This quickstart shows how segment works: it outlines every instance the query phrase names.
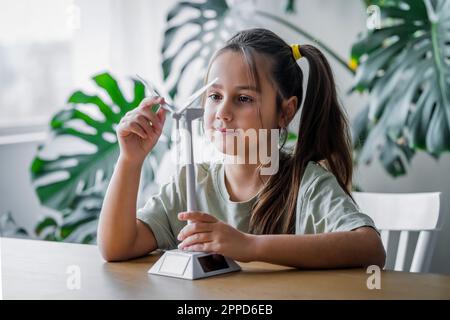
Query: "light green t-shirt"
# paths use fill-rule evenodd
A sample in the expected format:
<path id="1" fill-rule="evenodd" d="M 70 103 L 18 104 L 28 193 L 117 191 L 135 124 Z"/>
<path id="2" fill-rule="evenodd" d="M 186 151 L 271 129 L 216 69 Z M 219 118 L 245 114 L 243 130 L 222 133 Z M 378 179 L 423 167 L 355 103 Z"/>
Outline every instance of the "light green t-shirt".
<path id="1" fill-rule="evenodd" d="M 309 162 L 302 178 L 297 203 L 295 234 L 313 234 L 340 231 L 350 231 L 363 226 L 369 226 L 376 229 L 372 219 L 361 211 L 354 201 L 345 193 L 338 183 L 334 175 L 315 162 Z M 186 190 L 185 167 L 182 167 L 177 174 L 171 177 L 171 181 L 162 186 L 158 194 L 151 197 L 144 206 L 137 211 L 137 218 L 148 225 L 154 233 L 159 249 L 175 249 L 179 242 L 176 238 L 181 229 L 186 225 L 186 221 L 180 221 L 177 217 L 178 213 L 187 210 L 186 199 Z M 252 205 L 257 201 L 257 195 L 247 201 L 241 202 L 231 201 L 225 183 L 224 165 L 220 163 L 202 163 L 196 165 L 196 195 L 198 210 L 210 214 L 243 232 L 248 232 Z"/>

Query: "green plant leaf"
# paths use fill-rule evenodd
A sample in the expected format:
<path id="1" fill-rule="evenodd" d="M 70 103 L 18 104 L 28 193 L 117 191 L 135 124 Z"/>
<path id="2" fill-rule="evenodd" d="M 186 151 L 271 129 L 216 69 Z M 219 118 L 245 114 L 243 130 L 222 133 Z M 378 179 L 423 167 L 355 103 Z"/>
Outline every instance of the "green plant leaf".
<path id="1" fill-rule="evenodd" d="M 38 224 L 35 229 L 35 233 L 39 238 L 47 240 L 81 243 L 89 243 L 94 244 L 96 240 L 96 234 L 99 214 L 101 208 L 108 183 L 104 183 L 75 197 L 72 202 L 70 207 L 63 210 L 63 218 L 60 223 L 53 217 L 48 216 L 43 218 Z"/>
<path id="2" fill-rule="evenodd" d="M 366 136 L 362 144 L 358 144 L 358 162 L 369 163 L 379 150 L 380 160 L 388 172 L 394 176 L 405 174 L 407 164 L 415 154 L 414 150 L 424 150 L 437 158 L 444 152 L 450 151 L 450 2 L 441 0 L 432 1 L 396 0 L 384 1 L 366 1 L 379 6 L 382 20 L 381 30 L 367 30 L 353 46 L 351 57 L 358 65 L 355 81 L 354 89 L 368 91 L 370 101 L 365 121 L 358 120 L 360 127 L 356 136 L 364 132 Z"/>
<path id="3" fill-rule="evenodd" d="M 360 150 L 361 147 L 364 143 L 369 133 L 369 128 L 368 124 L 369 120 L 368 113 L 369 115 L 369 106 L 366 106 L 363 110 L 358 113 L 353 121 L 351 129 L 352 129 L 352 136 L 353 146 L 356 151 Z"/>
<path id="4" fill-rule="evenodd" d="M 96 84 L 107 92 L 114 105 L 118 108 L 118 112 L 113 112 L 113 104 L 109 105 L 96 95 L 91 96 L 79 91 L 75 92 L 68 100 L 72 105 L 69 109 L 65 109 L 57 113 L 50 122 L 53 135 L 53 139 L 46 144 L 50 146 L 57 137 L 69 136 L 77 138 L 95 148 L 95 152 L 91 153 L 60 154 L 56 159 L 45 159 L 39 155 L 32 161 L 31 170 L 33 182 L 37 182 L 43 178 L 58 174 L 63 175 L 65 178 L 49 183 L 37 186 L 36 191 L 41 203 L 46 206 L 58 210 L 62 210 L 70 205 L 76 194 L 95 185 L 99 173 L 101 173 L 100 179 L 104 180 L 111 176 L 114 164 L 118 154 L 118 146 L 114 133 L 114 126 L 126 112 L 136 107 L 144 97 L 144 89 L 142 84 L 135 80 L 135 98 L 130 102 L 126 101 L 121 92 L 115 79 L 106 72 L 93 77 Z M 86 103 L 92 111 L 100 111 L 105 120 L 96 120 L 78 107 Z M 72 126 L 76 119 L 83 124 L 76 127 Z M 109 134 L 109 140 L 105 139 Z"/>
<path id="5" fill-rule="evenodd" d="M 292 14 L 296 12 L 296 5 L 295 0 L 287 0 L 286 3 L 285 8 L 285 12 L 289 14 Z"/>
<path id="6" fill-rule="evenodd" d="M 105 186 L 98 191 L 93 191 L 87 194 L 77 197 L 73 203 L 73 207 L 70 214 L 60 226 L 58 231 L 60 238 L 67 242 L 86 243 L 94 243 L 96 236 L 99 212 L 100 213 L 106 189 L 106 183 Z"/>
<path id="7" fill-rule="evenodd" d="M 189 75 L 189 81 L 196 84 L 196 88 L 200 87 L 206 70 L 207 64 L 215 50 L 225 42 L 233 33 L 237 31 L 236 19 L 231 19 L 231 9 L 228 5 L 226 0 L 209 0 L 202 2 L 194 2 L 182 1 L 176 4 L 170 11 L 167 17 L 168 27 L 165 32 L 162 50 L 163 61 L 162 65 L 164 80 L 167 80 L 172 74 L 176 81 L 169 90 L 169 93 L 172 98 L 177 94 L 183 76 L 191 65 L 198 63 L 202 72 Z M 185 19 L 180 22 L 179 17 L 190 13 L 195 16 Z M 190 34 L 183 37 L 178 45 L 175 40 L 181 34 Z M 174 67 L 176 62 L 182 66 L 177 70 Z M 194 31 L 186 33 L 185 29 L 194 28 Z M 225 21 L 227 18 L 227 25 Z"/>
<path id="8" fill-rule="evenodd" d="M 386 142 L 383 146 L 380 153 L 380 161 L 389 174 L 394 177 L 400 176 L 406 174 L 411 160 L 415 154 L 414 150 L 405 145 L 400 144 L 393 141 L 387 136 Z"/>
<path id="9" fill-rule="evenodd" d="M 162 50 L 163 63 L 162 68 L 164 79 L 170 85 L 169 94 L 173 99 L 177 94 L 186 74 L 186 82 L 195 84 L 194 89 L 199 88 L 203 82 L 203 78 L 206 73 L 207 64 L 214 53 L 221 46 L 234 34 L 239 30 L 252 27 L 263 27 L 269 22 L 280 24 L 288 30 L 293 31 L 309 39 L 333 57 L 349 71 L 353 73 L 352 69 L 348 67 L 346 61 L 338 56 L 335 52 L 312 35 L 294 24 L 271 13 L 259 10 L 252 1 L 238 1 L 232 2 L 224 0 L 206 0 L 198 2 L 180 1 L 170 11 L 167 17 L 168 27 L 165 32 Z M 288 0 L 284 9 L 285 13 L 289 14 L 295 11 L 295 0 Z M 199 72 L 188 72 L 193 65 L 198 68 Z"/>
<path id="10" fill-rule="evenodd" d="M 34 159 L 31 165 L 31 175 L 36 187 L 36 192 L 42 204 L 53 209 L 60 211 L 73 206 L 73 202 L 76 196 L 104 181 L 109 181 L 119 152 L 115 131 L 116 126 L 125 113 L 137 107 L 144 97 L 144 85 L 139 81 L 134 79 L 134 95 L 130 102 L 126 100 L 116 80 L 108 73 L 102 73 L 93 77 L 95 82 L 107 95 L 112 101 L 108 103 L 97 95 L 90 95 L 78 90 L 67 101 L 72 105 L 67 109 L 62 110 L 55 115 L 51 121 L 52 138 L 39 148 L 41 152 L 46 148 L 54 147 L 56 139 L 71 137 L 96 150 L 91 152 L 64 149 L 58 150 L 59 155 L 55 158 L 43 158 L 40 152 Z M 164 128 L 166 136 L 169 128 Z M 97 117 L 92 116 L 97 113 Z"/>
<path id="11" fill-rule="evenodd" d="M 298 137 L 296 133 L 290 131 L 288 132 L 287 141 L 297 141 Z"/>
<path id="12" fill-rule="evenodd" d="M 58 224 L 54 218 L 50 217 L 46 217 L 38 223 L 35 228 L 35 233 L 39 236 L 41 236 L 44 231 L 49 229 L 54 229 L 56 228 Z"/>

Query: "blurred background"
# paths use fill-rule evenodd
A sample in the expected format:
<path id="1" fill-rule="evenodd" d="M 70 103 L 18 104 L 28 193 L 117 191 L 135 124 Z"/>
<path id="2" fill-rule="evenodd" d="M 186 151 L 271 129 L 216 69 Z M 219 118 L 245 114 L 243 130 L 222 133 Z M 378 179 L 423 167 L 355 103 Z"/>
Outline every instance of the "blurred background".
<path id="1" fill-rule="evenodd" d="M 144 96 L 143 85 L 135 78 L 136 73 L 149 80 L 168 98 L 176 102 L 185 98 L 199 85 L 209 57 L 233 33 L 243 28 L 260 26 L 271 29 L 290 43 L 313 44 L 322 50 L 332 65 L 340 97 L 352 124 L 355 153 L 355 189 L 368 192 L 442 192 L 440 226 L 429 272 L 450 274 L 450 212 L 450 103 L 450 8 L 447 0 L 413 1 L 309 0 L 285 1 L 257 0 L 160 1 L 142 0 L 37 0 L 0 0 L 0 231 L 2 236 L 85 243 L 95 243 L 97 219 L 105 189 L 119 152 L 113 130 L 123 114 L 137 106 Z M 146 160 L 139 199 L 140 206 L 173 172 L 173 142 L 173 127 L 168 123 L 161 140 Z M 290 141 L 295 141 L 297 119 L 291 127 Z M 307 62 L 300 60 L 301 68 L 308 73 Z"/>

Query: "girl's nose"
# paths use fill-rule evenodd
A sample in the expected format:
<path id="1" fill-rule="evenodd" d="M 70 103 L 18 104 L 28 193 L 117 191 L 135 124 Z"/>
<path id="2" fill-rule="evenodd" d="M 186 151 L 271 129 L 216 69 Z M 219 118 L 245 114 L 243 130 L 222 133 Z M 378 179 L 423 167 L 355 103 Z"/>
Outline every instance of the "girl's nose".
<path id="1" fill-rule="evenodd" d="M 228 102 L 224 100 L 220 107 L 219 108 L 216 113 L 216 119 L 219 119 L 225 121 L 231 121 L 233 117 L 231 112 L 230 107 Z"/>

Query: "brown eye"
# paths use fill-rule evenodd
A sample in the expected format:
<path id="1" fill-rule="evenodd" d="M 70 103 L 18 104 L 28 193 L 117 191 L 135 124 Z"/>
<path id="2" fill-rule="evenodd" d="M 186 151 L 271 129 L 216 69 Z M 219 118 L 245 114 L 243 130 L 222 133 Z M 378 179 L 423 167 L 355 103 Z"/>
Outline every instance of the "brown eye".
<path id="1" fill-rule="evenodd" d="M 240 96 L 239 98 L 239 102 L 246 104 L 251 103 L 254 101 L 251 97 L 245 96 Z"/>

